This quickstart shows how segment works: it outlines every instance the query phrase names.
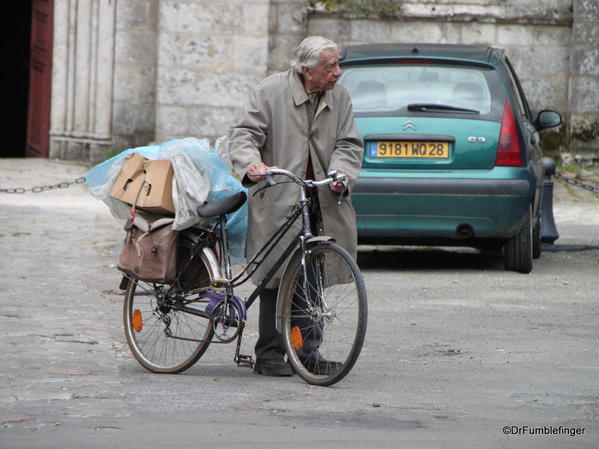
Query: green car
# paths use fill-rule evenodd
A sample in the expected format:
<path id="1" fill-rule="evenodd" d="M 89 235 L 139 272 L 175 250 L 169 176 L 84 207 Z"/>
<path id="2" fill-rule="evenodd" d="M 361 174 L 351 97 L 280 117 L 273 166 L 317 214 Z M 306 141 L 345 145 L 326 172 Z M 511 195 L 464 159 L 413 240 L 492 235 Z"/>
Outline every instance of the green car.
<path id="1" fill-rule="evenodd" d="M 341 82 L 351 95 L 357 124 L 365 145 L 363 165 L 352 195 L 357 217 L 359 244 L 369 244 L 463 246 L 504 251 L 505 269 L 526 273 L 532 270 L 533 260 L 541 254 L 540 212 L 543 184 L 542 151 L 538 131 L 561 124 L 561 114 L 543 109 L 534 120 L 517 76 L 502 49 L 488 47 L 442 44 L 371 44 L 350 46 L 343 49 Z"/>

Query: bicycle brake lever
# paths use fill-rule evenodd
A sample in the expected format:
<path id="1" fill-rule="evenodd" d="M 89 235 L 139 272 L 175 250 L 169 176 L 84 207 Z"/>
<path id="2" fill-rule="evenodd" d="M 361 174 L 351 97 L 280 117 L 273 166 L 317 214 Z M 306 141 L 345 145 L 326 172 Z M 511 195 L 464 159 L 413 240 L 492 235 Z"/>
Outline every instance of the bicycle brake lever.
<path id="1" fill-rule="evenodd" d="M 339 199 L 337 202 L 338 205 L 341 205 L 342 200 L 344 197 L 347 190 L 347 185 L 345 181 L 342 181 L 341 183 L 343 187 L 341 191 L 339 193 Z"/>

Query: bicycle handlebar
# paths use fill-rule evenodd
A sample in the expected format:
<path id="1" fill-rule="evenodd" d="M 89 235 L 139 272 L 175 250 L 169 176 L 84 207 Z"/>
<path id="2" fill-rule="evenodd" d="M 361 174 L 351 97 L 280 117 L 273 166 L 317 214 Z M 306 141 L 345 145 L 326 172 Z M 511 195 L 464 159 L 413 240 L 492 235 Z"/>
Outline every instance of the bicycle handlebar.
<path id="1" fill-rule="evenodd" d="M 320 181 L 310 180 L 305 180 L 300 178 L 293 173 L 287 170 L 281 169 L 270 169 L 266 171 L 266 181 L 269 186 L 275 185 L 276 184 L 272 178 L 273 175 L 283 175 L 289 178 L 296 183 L 303 186 L 313 187 L 317 187 L 330 184 L 337 181 L 345 183 L 347 176 L 344 174 L 339 174 L 335 171 L 328 172 L 326 179 Z"/>

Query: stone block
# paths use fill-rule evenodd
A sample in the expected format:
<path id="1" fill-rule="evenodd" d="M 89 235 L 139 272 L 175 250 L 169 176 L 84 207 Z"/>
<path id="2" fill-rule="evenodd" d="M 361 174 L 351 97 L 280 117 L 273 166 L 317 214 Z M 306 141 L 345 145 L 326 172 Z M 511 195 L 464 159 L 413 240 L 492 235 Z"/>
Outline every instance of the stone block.
<path id="1" fill-rule="evenodd" d="M 192 70 L 204 70 L 222 72 L 233 69 L 235 61 L 233 57 L 234 43 L 234 38 L 230 35 L 209 35 L 178 33 L 161 33 L 158 51 L 158 55 L 159 65 L 176 68 L 186 67 Z"/>
<path id="2" fill-rule="evenodd" d="M 461 43 L 465 44 L 469 44 L 492 46 L 497 42 L 497 31 L 498 27 L 496 24 L 472 22 L 470 23 L 464 24 L 462 31 L 462 38 Z"/>
<path id="3" fill-rule="evenodd" d="M 544 25 L 500 25 L 497 29 L 497 43 L 501 46 L 532 45 L 543 46 L 547 45 L 552 46 L 570 46 L 571 30 L 570 26 Z"/>
<path id="4" fill-rule="evenodd" d="M 463 29 L 466 25 L 462 23 L 456 22 L 447 22 L 438 24 L 440 32 L 440 38 L 438 43 L 449 43 L 458 44 L 463 43 L 462 35 Z"/>
<path id="5" fill-rule="evenodd" d="M 572 150 L 577 152 L 592 153 L 595 158 L 599 155 L 599 112 L 592 114 L 587 113 L 583 115 L 575 114 L 571 115 L 571 124 L 570 129 L 572 141 Z"/>
<path id="6" fill-rule="evenodd" d="M 437 43 L 443 41 L 443 33 L 439 24 L 432 21 L 415 21 L 405 20 L 403 21 L 395 21 L 389 22 L 390 33 L 386 40 L 387 42 L 410 43 Z"/>
<path id="7" fill-rule="evenodd" d="M 160 7 L 159 29 L 162 31 L 173 32 L 184 32 L 193 33 L 202 32 L 207 34 L 212 33 L 237 32 L 244 23 L 244 9 L 236 2 L 206 2 L 175 0 L 161 0 Z"/>
<path id="8" fill-rule="evenodd" d="M 156 18 L 152 15 L 155 9 L 151 7 L 154 1 L 150 0 L 128 0 L 117 2 L 116 21 L 115 28 L 119 31 L 146 30 L 146 31 L 155 30 L 155 26 Z"/>
<path id="9" fill-rule="evenodd" d="M 572 47 L 585 47 L 589 49 L 593 49 L 599 47 L 599 23 L 593 22 L 575 21 L 573 25 L 572 40 Z"/>
<path id="10" fill-rule="evenodd" d="M 122 31 L 117 33 L 115 41 L 115 61 L 126 62 L 154 62 L 156 59 L 157 37 L 157 33 L 150 31 Z"/>
<path id="11" fill-rule="evenodd" d="M 134 134 L 140 131 L 148 132 L 153 131 L 155 123 L 155 108 L 152 106 L 141 106 L 133 105 L 126 101 L 115 101 L 114 104 L 112 124 L 112 129 L 114 134 L 123 135 L 127 135 Z"/>
<path id="12" fill-rule="evenodd" d="M 560 74 L 565 75 L 569 74 L 570 64 L 570 51 L 569 47 L 548 46 L 547 47 L 533 46 L 510 46 L 504 48 L 507 56 L 512 63 L 519 77 L 524 77 L 531 78 L 535 77 Z"/>
<path id="13" fill-rule="evenodd" d="M 116 63 L 114 70 L 114 78 L 113 93 L 114 101 L 119 101 L 126 102 L 132 105 L 153 105 L 155 101 L 156 75 L 156 69 L 154 65 L 138 64 Z"/>
<path id="14" fill-rule="evenodd" d="M 197 107 L 192 109 L 189 134 L 200 138 L 205 137 L 213 140 L 218 137 L 228 134 L 229 128 L 235 124 L 241 116 L 242 112 L 242 108 L 227 108 L 213 107 L 209 108 L 203 107 Z"/>
<path id="15" fill-rule="evenodd" d="M 309 19 L 307 30 L 308 30 L 307 35 L 316 35 L 325 37 L 339 43 L 350 43 L 350 22 L 349 20 L 315 16 Z"/>
<path id="16" fill-rule="evenodd" d="M 240 21 L 236 21 L 232 30 L 235 34 L 242 34 L 250 36 L 259 36 L 268 37 L 269 23 L 269 6 L 267 1 L 256 1 L 252 2 L 242 2 L 238 4 L 236 13 L 240 14 Z"/>
<path id="17" fill-rule="evenodd" d="M 599 76 L 572 76 L 570 83 L 570 113 L 599 113 Z"/>
<path id="18" fill-rule="evenodd" d="M 268 29 L 269 35 L 277 34 L 278 30 L 279 14 L 278 9 L 278 5 L 272 4 L 271 3 L 269 10 L 269 16 Z"/>
<path id="19" fill-rule="evenodd" d="M 350 30 L 350 38 L 352 41 L 365 42 L 391 42 L 391 22 L 380 20 L 365 20 L 357 19 L 349 22 Z"/>
<path id="20" fill-rule="evenodd" d="M 270 19 L 270 29 L 280 33 L 305 34 L 307 29 L 307 10 L 304 3 L 286 3 L 275 6 L 271 6 L 271 10 Z"/>
<path id="21" fill-rule="evenodd" d="M 577 21 L 580 17 L 580 19 L 589 18 L 594 18 L 595 21 L 599 16 L 599 0 L 574 0 L 573 5 L 574 12 Z"/>
<path id="22" fill-rule="evenodd" d="M 588 75 L 599 76 L 599 48 L 587 47 L 577 47 L 572 52 L 572 73 L 580 75 Z"/>
<path id="23" fill-rule="evenodd" d="M 303 35 L 299 36 L 293 35 L 288 35 L 273 35 L 269 41 L 268 58 L 268 72 L 271 73 L 289 69 L 294 49 L 299 43 L 303 37 Z"/>
<path id="24" fill-rule="evenodd" d="M 192 121 L 192 110 L 190 107 L 186 107 L 174 105 L 158 105 L 156 112 L 156 127 L 160 129 L 160 132 L 173 135 L 183 135 L 189 133 L 190 124 Z"/>
<path id="25" fill-rule="evenodd" d="M 233 51 L 229 55 L 229 59 L 235 62 L 235 71 L 249 73 L 262 77 L 266 76 L 268 60 L 268 39 L 264 37 L 235 36 L 233 40 Z"/>
<path id="26" fill-rule="evenodd" d="M 568 94 L 567 81 L 567 73 L 560 76 L 550 76 L 552 75 L 543 76 L 533 75 L 529 77 L 524 73 L 520 79 L 524 92 L 530 107 L 534 114 L 543 109 L 549 109 L 556 110 L 563 114 L 567 111 Z"/>
<path id="27" fill-rule="evenodd" d="M 264 77 L 231 72 L 222 75 L 206 72 L 198 72 L 182 69 L 171 70 L 165 67 L 161 67 L 158 74 L 157 91 L 157 104 L 176 104 L 181 105 L 229 107 L 239 107 L 249 91 Z"/>

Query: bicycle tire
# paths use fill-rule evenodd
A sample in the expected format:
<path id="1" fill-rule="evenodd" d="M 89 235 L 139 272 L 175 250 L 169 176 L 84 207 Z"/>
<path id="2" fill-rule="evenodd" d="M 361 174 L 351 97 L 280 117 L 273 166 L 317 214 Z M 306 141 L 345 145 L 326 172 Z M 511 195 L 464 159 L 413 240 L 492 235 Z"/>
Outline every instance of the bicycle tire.
<path id="1" fill-rule="evenodd" d="M 301 258 L 297 256 L 290 261 L 290 266 L 281 282 L 279 299 L 282 303 L 279 310 L 283 336 L 288 358 L 295 372 L 307 383 L 323 386 L 330 386 L 340 381 L 350 372 L 358 358 L 365 338 L 367 323 L 367 295 L 362 275 L 355 261 L 347 251 L 336 244 L 328 242 L 323 242 L 310 247 L 306 255 L 307 284 L 309 295 L 304 294 L 304 279 Z"/>
<path id="2" fill-rule="evenodd" d="M 161 297 L 163 292 L 168 290 L 170 286 L 163 284 L 151 284 L 131 278 L 125 292 L 123 315 L 125 334 L 128 345 L 134 357 L 143 367 L 152 372 L 163 374 L 174 374 L 182 372 L 192 366 L 206 351 L 212 339 L 214 332 L 212 320 L 173 309 Z M 200 307 L 205 304 L 188 303 L 186 307 Z M 171 334 L 167 336 L 167 329 Z M 205 269 L 204 274 L 209 271 Z"/>

